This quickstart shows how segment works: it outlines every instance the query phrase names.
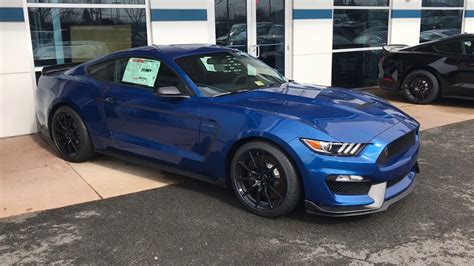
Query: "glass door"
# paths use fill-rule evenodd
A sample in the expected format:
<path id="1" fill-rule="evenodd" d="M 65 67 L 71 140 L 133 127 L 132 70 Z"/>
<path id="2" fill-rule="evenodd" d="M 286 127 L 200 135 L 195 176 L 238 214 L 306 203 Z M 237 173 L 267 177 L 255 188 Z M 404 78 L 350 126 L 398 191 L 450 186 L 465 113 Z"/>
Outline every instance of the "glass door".
<path id="1" fill-rule="evenodd" d="M 284 22 L 292 20 L 286 18 L 288 15 L 285 0 L 215 0 L 215 7 L 216 33 L 216 44 L 235 48 L 246 52 L 260 59 L 283 74 L 285 74 L 285 66 L 287 55 L 285 52 L 286 48 L 287 29 Z"/>
<path id="2" fill-rule="evenodd" d="M 215 17 L 216 39 L 216 44 L 219 45 L 235 48 L 248 53 L 248 29 L 247 6 L 247 0 L 215 0 Z"/>
<path id="3" fill-rule="evenodd" d="M 285 0 L 255 0 L 251 1 L 255 4 L 255 14 L 253 17 L 252 25 L 254 26 L 254 34 L 256 35 L 251 46 L 255 48 L 251 50 L 255 56 L 280 72 L 280 73 L 285 74 Z"/>

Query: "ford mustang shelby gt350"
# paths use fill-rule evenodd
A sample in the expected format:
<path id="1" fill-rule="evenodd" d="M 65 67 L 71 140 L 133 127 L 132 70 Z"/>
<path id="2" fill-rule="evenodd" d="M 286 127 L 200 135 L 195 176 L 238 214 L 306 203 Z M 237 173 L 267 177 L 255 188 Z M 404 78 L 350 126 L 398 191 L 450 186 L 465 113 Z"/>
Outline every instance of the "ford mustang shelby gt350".
<path id="1" fill-rule="evenodd" d="M 267 217 L 275 217 L 287 214 L 304 200 L 307 211 L 330 216 L 360 215 L 384 210 L 391 204 L 407 195 L 413 188 L 418 170 L 417 160 L 419 149 L 418 133 L 419 125 L 415 120 L 383 100 L 366 93 L 334 88 L 300 84 L 289 80 L 270 67 L 243 52 L 213 45 L 172 45 L 141 47 L 114 53 L 79 65 L 62 65 L 43 68 L 36 93 L 37 119 L 41 131 L 50 137 L 61 157 L 68 161 L 79 162 L 90 160 L 95 152 L 107 154 L 222 185 L 230 186 L 244 207 L 253 213 Z"/>

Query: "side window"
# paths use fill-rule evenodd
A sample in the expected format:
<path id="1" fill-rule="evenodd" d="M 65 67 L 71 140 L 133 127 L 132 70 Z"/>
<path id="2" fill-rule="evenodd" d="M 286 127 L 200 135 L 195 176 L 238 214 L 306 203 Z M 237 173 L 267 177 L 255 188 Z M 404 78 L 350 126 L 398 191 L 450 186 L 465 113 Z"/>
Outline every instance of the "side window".
<path id="1" fill-rule="evenodd" d="M 186 87 L 183 80 L 167 65 L 163 63 L 161 65 L 156 79 L 155 88 L 170 86 L 174 86 L 178 88 L 179 89 L 181 93 L 186 94 Z"/>
<path id="2" fill-rule="evenodd" d="M 474 39 L 466 39 L 468 40 L 464 40 L 462 44 L 463 44 L 464 49 L 467 55 L 474 55 Z"/>
<path id="3" fill-rule="evenodd" d="M 454 54 L 462 55 L 463 53 L 462 47 L 460 41 L 456 41 L 452 42 L 443 43 L 435 45 L 434 46 L 435 50 L 439 51 L 440 52 Z"/>
<path id="4" fill-rule="evenodd" d="M 126 67 L 129 58 L 123 58 L 119 59 L 105 62 L 94 65 L 88 67 L 87 72 L 88 70 L 88 75 L 96 79 L 106 81 L 118 83 L 120 82 Z"/>
<path id="5" fill-rule="evenodd" d="M 110 61 L 102 63 L 101 63 L 94 65 L 88 67 L 88 74 L 92 77 L 99 80 L 114 82 L 115 81 L 114 77 L 115 77 L 114 73 L 115 67 L 115 61 Z"/>

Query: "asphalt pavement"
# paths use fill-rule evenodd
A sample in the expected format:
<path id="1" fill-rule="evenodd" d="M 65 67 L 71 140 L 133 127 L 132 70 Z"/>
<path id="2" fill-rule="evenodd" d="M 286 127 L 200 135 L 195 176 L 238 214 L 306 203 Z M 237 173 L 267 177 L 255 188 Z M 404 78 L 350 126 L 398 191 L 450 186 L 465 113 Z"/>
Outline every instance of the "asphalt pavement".
<path id="1" fill-rule="evenodd" d="M 419 162 L 421 170 L 415 190 L 407 197 L 384 212 L 367 216 L 347 218 L 329 218 L 306 214 L 301 207 L 288 217 L 273 219 L 261 218 L 245 211 L 230 191 L 197 181 L 189 180 L 181 184 L 104 200 L 0 220 L 0 264 L 26 263 L 145 264 L 225 264 L 321 263 L 328 264 L 350 263 L 365 264 L 381 263 L 408 264 L 458 264 L 474 265 L 474 120 L 463 122 L 421 132 L 422 149 Z"/>

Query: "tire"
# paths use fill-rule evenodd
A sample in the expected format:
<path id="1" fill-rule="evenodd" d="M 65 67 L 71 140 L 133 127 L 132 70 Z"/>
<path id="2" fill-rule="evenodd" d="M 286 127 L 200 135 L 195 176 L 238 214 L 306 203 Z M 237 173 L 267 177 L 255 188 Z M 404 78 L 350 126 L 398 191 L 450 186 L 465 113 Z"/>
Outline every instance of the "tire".
<path id="1" fill-rule="evenodd" d="M 302 186 L 301 181 L 294 166 L 288 156 L 277 147 L 269 143 L 262 141 L 252 141 L 241 146 L 235 153 L 231 163 L 230 174 L 231 184 L 235 194 L 244 207 L 251 212 L 260 216 L 272 218 L 286 215 L 295 209 L 299 203 L 302 196 Z"/>
<path id="2" fill-rule="evenodd" d="M 86 126 L 80 117 L 71 107 L 64 106 L 57 109 L 52 116 L 51 127 L 51 131 L 52 139 L 61 158 L 67 161 L 74 162 L 83 162 L 91 159 L 94 154 L 94 149 Z"/>
<path id="3" fill-rule="evenodd" d="M 413 103 L 420 104 L 427 104 L 432 102 L 436 100 L 440 93 L 440 88 L 439 83 L 436 77 L 431 73 L 427 71 L 423 70 L 415 70 L 407 75 L 403 81 L 401 86 L 401 90 L 407 100 Z"/>

